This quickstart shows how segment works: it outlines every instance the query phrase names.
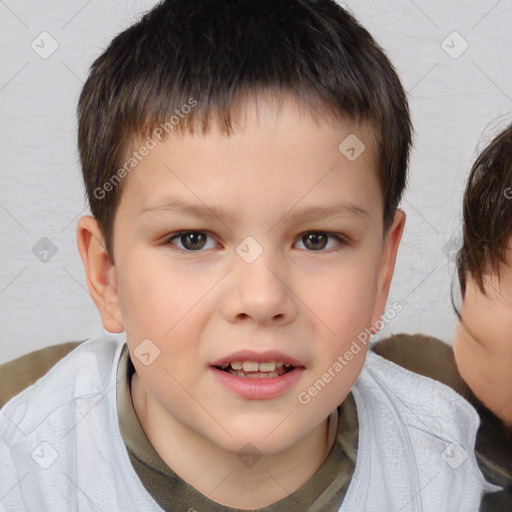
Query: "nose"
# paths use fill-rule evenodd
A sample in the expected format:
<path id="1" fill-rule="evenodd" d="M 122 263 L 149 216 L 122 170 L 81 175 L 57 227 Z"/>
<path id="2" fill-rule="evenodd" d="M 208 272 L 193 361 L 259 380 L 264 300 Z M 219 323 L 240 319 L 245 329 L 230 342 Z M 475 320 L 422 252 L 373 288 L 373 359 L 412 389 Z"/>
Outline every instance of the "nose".
<path id="1" fill-rule="evenodd" d="M 297 298 L 293 292 L 291 281 L 291 272 L 283 258 L 279 258 L 269 250 L 264 250 L 254 262 L 248 262 L 237 254 L 235 258 L 234 267 L 229 276 L 229 287 L 230 291 L 226 297 L 222 308 L 224 316 L 232 323 L 252 321 L 260 325 L 284 325 L 293 321 L 297 315 Z"/>

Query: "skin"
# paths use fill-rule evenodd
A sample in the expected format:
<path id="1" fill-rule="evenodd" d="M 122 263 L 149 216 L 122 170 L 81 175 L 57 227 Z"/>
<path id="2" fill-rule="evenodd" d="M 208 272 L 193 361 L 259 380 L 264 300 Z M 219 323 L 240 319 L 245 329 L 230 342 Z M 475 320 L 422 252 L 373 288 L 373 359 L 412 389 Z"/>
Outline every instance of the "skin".
<path id="1" fill-rule="evenodd" d="M 512 251 L 508 252 L 506 264 L 501 264 L 499 273 L 491 273 L 484 276 L 484 286 L 487 294 L 483 294 L 468 273 L 466 281 L 466 290 L 461 309 L 461 321 L 457 326 L 454 344 L 454 354 L 460 374 L 478 398 L 511 429 L 512 427 L 512 271 Z"/>
<path id="2" fill-rule="evenodd" d="M 361 331 L 375 323 L 383 313 L 406 216 L 399 210 L 389 231 L 383 231 L 383 200 L 375 168 L 376 160 L 370 128 L 347 120 L 334 125 L 316 121 L 288 97 L 280 108 L 270 96 L 258 100 L 259 120 L 253 101 L 244 102 L 241 118 L 246 119 L 229 138 L 215 128 L 206 135 L 175 135 L 157 145 L 130 174 L 124 188 L 114 224 L 114 264 L 109 261 L 99 227 L 93 217 L 82 217 L 78 224 L 77 239 L 91 294 L 108 332 L 126 332 L 127 343 L 136 372 L 130 386 L 134 408 L 148 439 L 164 461 L 187 482 L 214 501 L 228 506 L 251 509 L 267 506 L 295 491 L 316 472 L 332 448 L 327 441 L 327 417 L 346 397 L 362 369 L 366 347 L 307 405 L 300 404 L 296 396 L 310 387 L 343 354 Z M 300 360 L 306 369 L 292 389 L 274 399 L 246 400 L 219 385 L 212 377 L 209 364 L 240 349 L 279 350 Z M 188 202 L 228 208 L 234 217 L 203 219 L 169 210 L 141 211 L 158 204 L 169 194 Z M 365 214 L 342 211 L 332 218 L 292 218 L 290 212 L 306 206 L 324 206 L 339 203 L 357 205 Z M 171 234 L 186 230 L 200 231 L 210 236 L 201 251 L 187 251 L 179 239 L 166 243 Z M 366 150 L 352 163 L 337 148 L 353 132 L 366 144 Z M 161 351 L 151 366 L 144 366 L 133 353 L 139 344 L 148 337 Z M 235 252 L 248 235 L 257 240 L 264 252 L 250 265 Z M 313 231 L 341 235 L 343 242 L 331 237 L 320 251 L 305 244 L 303 236 Z M 247 468 L 236 455 L 249 442 L 263 455 L 256 465 Z"/>

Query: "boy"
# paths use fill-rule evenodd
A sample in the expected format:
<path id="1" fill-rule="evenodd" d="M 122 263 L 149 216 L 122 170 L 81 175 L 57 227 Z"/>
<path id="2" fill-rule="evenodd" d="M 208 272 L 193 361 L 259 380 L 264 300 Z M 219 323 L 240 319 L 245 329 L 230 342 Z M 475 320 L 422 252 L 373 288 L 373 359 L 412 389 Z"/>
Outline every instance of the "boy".
<path id="1" fill-rule="evenodd" d="M 439 380 L 451 386 L 473 404 L 480 416 L 481 422 L 476 441 L 476 451 L 478 462 L 487 480 L 503 487 L 503 492 L 484 495 L 481 512 L 512 510 L 512 344 L 510 338 L 510 326 L 512 322 L 512 125 L 508 125 L 482 152 L 473 165 L 466 187 L 463 204 L 463 244 L 457 256 L 459 298 L 453 301 L 457 304 L 456 312 L 459 319 L 453 342 L 453 349 L 439 340 L 419 335 L 398 335 L 378 343 L 375 352 L 409 369 Z"/>
<path id="2" fill-rule="evenodd" d="M 411 374 L 367 351 L 368 332 L 379 330 L 405 219 L 398 206 L 405 184 L 411 133 L 406 97 L 393 68 L 369 34 L 333 1 L 179 0 L 163 2 L 115 39 L 94 64 L 79 101 L 79 147 L 85 184 L 93 215 L 79 220 L 77 236 L 89 288 L 107 331 L 126 334 L 126 343 L 107 337 L 86 341 L 2 409 L 0 503 L 5 510 L 281 510 L 476 511 L 483 491 L 487 488 L 472 452 L 478 421 L 475 411 L 448 387 Z"/>

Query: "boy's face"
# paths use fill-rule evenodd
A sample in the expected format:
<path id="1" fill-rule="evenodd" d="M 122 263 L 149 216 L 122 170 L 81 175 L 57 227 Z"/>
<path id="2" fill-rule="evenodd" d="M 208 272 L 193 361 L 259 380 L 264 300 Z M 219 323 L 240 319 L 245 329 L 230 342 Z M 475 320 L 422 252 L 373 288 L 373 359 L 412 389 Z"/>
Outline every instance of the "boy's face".
<path id="1" fill-rule="evenodd" d="M 336 127 L 317 123 L 289 100 L 279 110 L 275 102 L 259 99 L 259 125 L 253 103 L 248 103 L 244 127 L 228 138 L 215 129 L 207 135 L 173 136 L 157 145 L 134 169 L 125 184 L 114 225 L 114 267 L 109 265 L 102 248 L 96 250 L 96 276 L 104 275 L 99 293 L 93 285 L 95 270 L 88 270 L 89 284 L 107 330 L 115 333 L 124 330 L 139 384 L 152 405 L 153 421 L 171 432 L 196 434 L 227 450 L 236 451 L 250 441 L 263 453 L 275 453 L 285 450 L 314 429 L 343 401 L 357 378 L 365 361 L 366 346 L 339 370 L 332 369 L 362 331 L 375 323 L 383 312 L 405 218 L 400 211 L 390 231 L 383 233 L 383 200 L 376 172 L 376 157 L 368 128 L 348 121 Z M 273 368 L 272 362 L 291 363 L 285 376 L 258 378 L 230 374 L 216 367 L 239 361 L 267 362 Z M 337 147 L 353 133 L 367 146 L 359 157 L 351 162 Z M 331 380 L 322 387 L 317 382 L 330 369 Z M 193 206 L 199 213 L 173 208 L 176 204 Z M 336 212 L 323 216 L 315 209 L 336 208 Z M 321 391 L 307 392 L 316 382 Z M 87 249 L 79 240 L 83 259 Z M 169 241 L 178 232 L 185 235 Z"/>
<path id="2" fill-rule="evenodd" d="M 506 264 L 501 264 L 498 275 L 494 272 L 484 276 L 485 295 L 481 292 L 473 279 L 468 275 L 466 281 L 466 290 L 461 309 L 461 323 L 457 326 L 458 331 L 454 344 L 454 352 L 461 375 L 481 401 L 512 428 L 512 261 L 512 244 L 511 242 Z"/>

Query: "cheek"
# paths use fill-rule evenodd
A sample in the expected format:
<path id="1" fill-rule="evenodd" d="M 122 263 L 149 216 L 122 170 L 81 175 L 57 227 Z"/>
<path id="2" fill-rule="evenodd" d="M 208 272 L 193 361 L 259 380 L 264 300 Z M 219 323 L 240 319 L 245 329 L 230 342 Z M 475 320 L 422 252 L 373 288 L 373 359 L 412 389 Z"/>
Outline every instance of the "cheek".
<path id="1" fill-rule="evenodd" d="M 458 331 L 453 346 L 454 357 L 460 374 L 465 381 L 471 388 L 474 381 L 474 374 L 479 372 L 475 363 L 475 358 L 470 357 L 472 353 L 480 349 L 473 341 L 468 339 L 463 333 L 460 324 L 457 328 Z"/>
<path id="2" fill-rule="evenodd" d="M 205 308 L 211 307 L 208 294 L 215 281 L 215 276 L 202 274 L 198 276 L 172 266 L 158 258 L 152 259 L 145 254 L 138 256 L 135 252 L 120 263 L 118 284 L 122 315 L 126 328 L 127 335 L 135 345 L 147 338 L 155 342 L 163 355 L 172 354 L 167 359 L 172 366 L 177 359 L 191 359 L 193 353 L 191 349 L 199 340 L 198 334 L 203 327 L 205 316 Z"/>
<path id="3" fill-rule="evenodd" d="M 318 281 L 313 294 L 310 294 L 307 304 L 322 321 L 317 323 L 315 342 L 315 354 L 316 362 L 309 379 L 309 386 L 316 386 L 317 379 L 330 379 L 324 394 L 325 405 L 328 409 L 336 406 L 348 392 L 357 378 L 363 365 L 370 338 L 369 329 L 371 325 L 372 313 L 376 290 L 376 273 L 370 265 L 358 263 L 339 273 L 334 272 Z"/>
<path id="4" fill-rule="evenodd" d="M 120 264 L 118 284 L 120 304 L 127 331 L 135 331 L 146 330 L 145 336 L 150 334 L 161 337 L 179 321 L 208 290 L 211 286 L 209 282 L 199 282 L 191 280 L 190 276 L 158 261 L 151 262 L 148 258 L 138 257 L 135 253 Z"/>
<path id="5" fill-rule="evenodd" d="M 362 264 L 355 264 L 341 272 L 332 274 L 322 282 L 322 288 L 317 286 L 315 297 L 321 305 L 320 311 L 329 318 L 336 327 L 337 335 L 343 333 L 352 335 L 369 326 L 376 294 L 376 274 L 372 267 Z"/>
<path id="6" fill-rule="evenodd" d="M 511 331 L 512 325 L 512 309 L 504 307 L 499 303 L 485 298 L 482 294 L 475 295 L 471 294 L 464 300 L 461 312 L 466 327 L 470 334 L 475 337 L 482 351 L 486 352 L 488 356 L 498 356 L 505 343 L 510 343 L 512 339 Z M 463 350 L 462 346 L 459 350 Z"/>

